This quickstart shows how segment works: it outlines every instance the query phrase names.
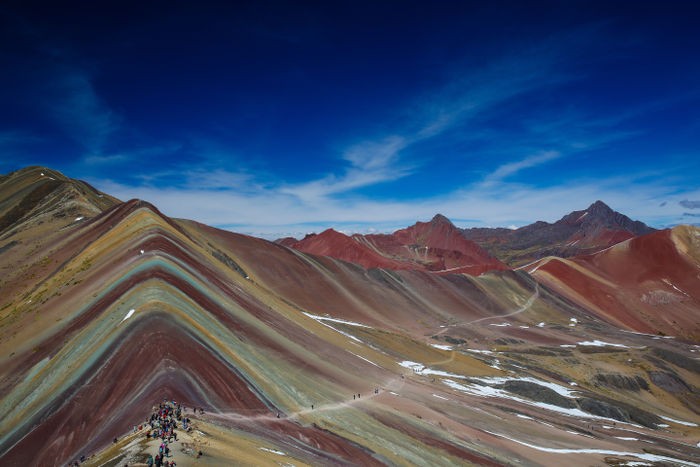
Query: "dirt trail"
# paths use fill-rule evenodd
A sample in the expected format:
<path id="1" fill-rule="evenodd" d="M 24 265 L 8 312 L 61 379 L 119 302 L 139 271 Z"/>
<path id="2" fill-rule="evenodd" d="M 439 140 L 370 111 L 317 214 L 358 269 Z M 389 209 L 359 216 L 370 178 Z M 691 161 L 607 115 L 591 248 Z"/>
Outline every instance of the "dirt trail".
<path id="1" fill-rule="evenodd" d="M 264 420 L 272 421 L 275 420 L 294 420 L 303 415 L 326 411 L 331 411 L 358 405 L 374 398 L 387 391 L 397 391 L 401 389 L 405 383 L 404 374 L 391 379 L 376 394 L 373 389 L 363 397 L 338 402 L 319 405 L 314 405 L 313 409 L 309 407 L 286 414 L 281 413 L 279 418 L 274 414 L 267 414 L 248 416 L 233 412 L 208 413 L 209 417 L 248 422 L 252 422 Z"/>
<path id="2" fill-rule="evenodd" d="M 470 325 L 484 321 L 509 317 L 522 313 L 530 309 L 533 304 L 539 297 L 540 293 L 539 284 L 536 284 L 534 292 L 528 299 L 524 305 L 511 312 L 504 314 L 485 317 L 474 320 L 468 322 L 452 324 L 448 325 L 440 330 L 434 335 L 441 335 L 453 328 Z"/>
<path id="3" fill-rule="evenodd" d="M 506 314 L 487 317 L 482 318 L 465 323 L 465 325 L 472 324 L 483 321 L 491 319 L 495 319 L 508 317 L 516 315 L 530 309 L 535 300 L 539 298 L 540 291 L 539 284 L 536 284 L 534 293 L 528 299 L 524 305 L 516 310 Z"/>

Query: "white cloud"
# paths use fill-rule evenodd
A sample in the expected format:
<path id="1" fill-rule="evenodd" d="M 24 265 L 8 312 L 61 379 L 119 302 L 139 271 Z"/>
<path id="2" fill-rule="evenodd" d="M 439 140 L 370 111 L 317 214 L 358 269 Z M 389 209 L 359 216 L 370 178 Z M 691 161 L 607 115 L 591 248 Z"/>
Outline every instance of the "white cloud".
<path id="1" fill-rule="evenodd" d="M 169 216 L 190 219 L 268 238 L 276 238 L 289 235 L 299 237 L 309 232 L 316 232 L 332 227 L 349 232 L 391 231 L 408 226 L 419 220 L 427 220 L 439 212 L 454 220 L 458 226 L 519 226 L 539 220 L 553 222 L 571 211 L 585 208 L 597 199 L 602 199 L 614 209 L 631 217 L 658 226 L 674 222 L 682 213 L 682 207 L 677 203 L 683 199 L 700 199 L 700 189 L 693 192 L 679 192 L 676 187 L 663 182 L 639 184 L 634 177 L 623 179 L 619 177 L 563 183 L 546 188 L 495 181 L 487 187 L 477 183 L 442 196 L 427 197 L 419 201 L 391 201 L 354 198 L 335 199 L 330 197 L 308 201 L 277 187 L 269 187 L 247 184 L 244 178 L 239 181 L 246 186 L 235 185 L 224 189 L 211 190 L 191 185 L 181 188 L 131 187 L 111 182 L 91 180 L 98 188 L 125 200 L 136 197 L 152 202 Z M 669 200 L 666 206 L 660 206 L 660 200 Z M 459 219 L 476 219 L 470 222 L 459 222 Z"/>
<path id="2" fill-rule="evenodd" d="M 525 169 L 535 167 L 561 157 L 561 153 L 558 151 L 544 151 L 530 156 L 515 162 L 511 162 L 500 166 L 493 172 L 487 176 L 486 181 L 490 183 L 504 179 Z"/>

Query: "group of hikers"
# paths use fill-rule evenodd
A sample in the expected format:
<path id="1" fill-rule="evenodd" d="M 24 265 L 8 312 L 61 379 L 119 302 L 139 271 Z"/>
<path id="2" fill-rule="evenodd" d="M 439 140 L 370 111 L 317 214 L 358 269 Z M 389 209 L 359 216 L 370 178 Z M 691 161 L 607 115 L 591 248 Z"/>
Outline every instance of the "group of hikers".
<path id="1" fill-rule="evenodd" d="M 146 461 L 147 467 L 176 467 L 176 462 L 173 460 L 169 460 L 171 453 L 170 445 L 178 440 L 176 429 L 180 429 L 186 432 L 192 431 L 191 419 L 183 414 L 187 409 L 174 400 L 165 399 L 154 409 L 156 409 L 145 422 L 144 424 L 133 427 L 133 433 L 142 432 L 145 430 L 145 436 L 148 441 L 153 440 L 159 440 L 161 441 L 155 456 L 149 453 Z M 77 466 L 88 460 L 85 456 L 81 456 L 80 460 L 69 463 L 70 467 Z M 197 411 L 204 415 L 204 410 L 200 408 L 192 408 L 196 415 Z M 201 457 L 203 454 L 201 450 L 197 453 L 197 457 Z M 117 443 L 118 439 L 114 438 L 113 443 Z"/>
<path id="2" fill-rule="evenodd" d="M 187 409 L 174 400 L 170 401 L 166 398 L 158 406 L 144 425 L 134 426 L 132 431 L 135 433 L 146 428 L 145 436 L 147 440 L 160 439 L 161 443 L 155 456 L 149 454 L 146 463 L 148 467 L 176 467 L 176 462 L 168 459 L 171 453 L 170 444 L 178 440 L 176 428 L 188 432 L 192 430 L 191 419 L 182 415 Z M 80 461 L 71 462 L 68 466 L 77 466 L 87 460 L 85 456 L 81 456 Z M 204 414 L 203 408 L 193 408 L 194 413 Z M 353 400 L 360 399 L 361 394 L 353 394 Z M 204 455 L 200 449 L 197 454 L 198 458 Z M 374 393 L 379 394 L 379 388 L 374 388 Z M 280 412 L 277 412 L 277 418 L 280 418 Z M 113 442 L 116 444 L 118 440 L 114 438 Z M 314 409 L 313 403 L 310 409 Z"/>
<path id="3" fill-rule="evenodd" d="M 177 433 L 175 430 L 180 427 L 187 432 L 192 430 L 190 418 L 183 415 L 184 408 L 174 400 L 169 401 L 165 398 L 151 415 L 147 423 L 150 427 L 146 432 L 145 436 L 148 440 L 153 439 L 160 439 L 161 441 L 158 451 L 155 457 L 150 454 L 148 455 L 147 464 L 150 467 L 175 467 L 177 462 L 167 460 L 170 456 L 171 451 L 170 444 L 177 440 Z M 202 455 L 200 450 L 198 457 Z M 203 409 L 198 409 L 203 413 Z M 199 410 L 195 408 L 194 411 Z"/>

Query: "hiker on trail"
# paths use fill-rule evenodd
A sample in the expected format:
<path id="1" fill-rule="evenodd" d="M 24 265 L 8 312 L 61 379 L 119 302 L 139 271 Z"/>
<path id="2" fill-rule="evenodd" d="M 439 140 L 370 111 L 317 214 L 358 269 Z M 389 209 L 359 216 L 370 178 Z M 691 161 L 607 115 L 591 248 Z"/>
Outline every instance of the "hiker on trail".
<path id="1" fill-rule="evenodd" d="M 312 403 L 311 407 L 312 411 L 314 409 L 314 405 Z"/>
<path id="2" fill-rule="evenodd" d="M 354 393 L 353 395 L 353 400 L 357 399 L 356 398 L 356 396 Z"/>
<path id="3" fill-rule="evenodd" d="M 147 461 L 147 465 L 148 467 L 152 467 L 154 463 L 154 459 L 153 458 L 149 453 Z"/>

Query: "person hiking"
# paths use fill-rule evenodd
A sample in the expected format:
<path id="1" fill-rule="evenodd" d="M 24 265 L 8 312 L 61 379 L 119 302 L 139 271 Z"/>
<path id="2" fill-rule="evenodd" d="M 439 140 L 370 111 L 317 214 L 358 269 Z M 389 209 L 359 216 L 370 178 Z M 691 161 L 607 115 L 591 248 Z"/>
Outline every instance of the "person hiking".
<path id="1" fill-rule="evenodd" d="M 154 461 L 153 456 L 149 454 L 148 457 L 147 461 L 147 465 L 148 467 L 152 467 L 154 463 Z"/>

